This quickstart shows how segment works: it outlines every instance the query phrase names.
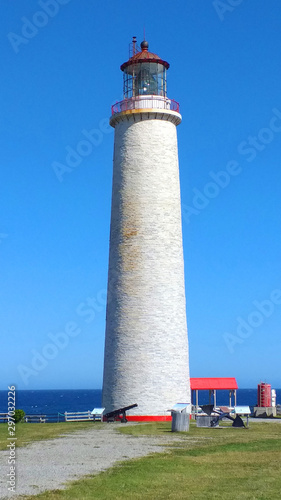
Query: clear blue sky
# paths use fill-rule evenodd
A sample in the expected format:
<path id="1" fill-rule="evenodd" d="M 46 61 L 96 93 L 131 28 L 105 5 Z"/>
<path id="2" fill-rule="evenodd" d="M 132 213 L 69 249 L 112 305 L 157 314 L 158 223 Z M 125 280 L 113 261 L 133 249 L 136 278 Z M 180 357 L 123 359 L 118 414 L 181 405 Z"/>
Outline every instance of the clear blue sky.
<path id="1" fill-rule="evenodd" d="M 168 96 L 180 102 L 183 120 L 178 129 L 180 170 L 183 211 L 183 229 L 191 376 L 235 376 L 240 387 L 254 387 L 262 379 L 280 388 L 280 330 L 281 316 L 280 291 L 281 221 L 281 171 L 280 167 L 281 133 L 280 61 L 281 3 L 275 0 L 226 0 L 217 3 L 210 0 L 150 1 L 148 5 L 129 1 L 91 2 L 87 0 L 17 2 L 2 0 L 0 6 L 1 62 L 1 157 L 0 280 L 1 335 L 0 390 L 15 382 L 20 389 L 59 388 L 100 388 L 102 380 L 105 316 L 104 295 L 107 279 L 113 148 L 113 133 L 107 125 L 111 103 L 122 99 L 122 74 L 119 67 L 128 57 L 128 45 L 134 34 L 142 42 L 144 25 L 151 50 L 172 64 L 168 73 Z M 86 148 L 84 131 L 97 130 L 91 153 Z M 71 158 L 73 169 L 66 154 L 77 147 L 85 154 L 83 158 Z M 54 161 L 66 166 L 60 181 L 54 170 Z"/>

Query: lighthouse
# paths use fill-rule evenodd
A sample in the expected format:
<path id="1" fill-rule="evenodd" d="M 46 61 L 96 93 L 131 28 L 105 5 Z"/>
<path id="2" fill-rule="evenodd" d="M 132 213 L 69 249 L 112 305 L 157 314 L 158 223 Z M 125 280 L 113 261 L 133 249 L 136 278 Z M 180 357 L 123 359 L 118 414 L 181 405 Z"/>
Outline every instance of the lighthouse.
<path id="1" fill-rule="evenodd" d="M 143 41 L 139 50 L 134 36 L 131 57 L 121 67 L 124 81 L 122 101 L 112 106 L 110 125 L 115 128 L 108 284 L 103 385 L 103 406 L 107 412 L 136 403 L 139 405 L 129 412 L 134 420 L 165 420 L 170 414 L 168 410 L 177 403 L 190 403 L 189 364 L 183 253 L 179 173 L 177 138 L 177 126 L 182 122 L 178 103 L 167 96 L 166 76 L 170 64 L 149 50 L 148 41 Z"/>

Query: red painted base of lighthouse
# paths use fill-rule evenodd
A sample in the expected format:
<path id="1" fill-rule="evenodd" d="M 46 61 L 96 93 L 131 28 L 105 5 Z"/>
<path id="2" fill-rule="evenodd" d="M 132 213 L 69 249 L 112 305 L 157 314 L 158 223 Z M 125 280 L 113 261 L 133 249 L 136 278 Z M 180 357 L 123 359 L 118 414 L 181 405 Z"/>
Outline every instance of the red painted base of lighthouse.
<path id="1" fill-rule="evenodd" d="M 147 415 L 143 415 L 139 416 L 135 415 L 134 416 L 126 415 L 127 420 L 131 422 L 165 422 L 173 420 L 171 419 L 173 418 L 169 415 L 159 415 L 155 416 Z"/>
<path id="2" fill-rule="evenodd" d="M 167 422 L 172 420 L 172 417 L 169 415 L 156 415 L 158 416 L 144 415 L 139 416 L 137 415 L 126 415 L 126 417 L 127 421 L 132 422 L 148 422 L 146 423 L 153 422 Z M 104 422 L 108 421 L 104 418 L 103 419 L 103 423 Z M 121 419 L 117 419 L 116 421 L 121 421 Z"/>

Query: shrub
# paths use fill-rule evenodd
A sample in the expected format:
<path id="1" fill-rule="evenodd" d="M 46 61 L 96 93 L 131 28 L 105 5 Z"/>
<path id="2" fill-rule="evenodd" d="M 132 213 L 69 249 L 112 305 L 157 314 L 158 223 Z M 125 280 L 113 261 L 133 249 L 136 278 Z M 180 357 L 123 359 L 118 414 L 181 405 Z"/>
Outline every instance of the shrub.
<path id="1" fill-rule="evenodd" d="M 24 411 L 20 409 L 16 409 L 15 412 L 14 417 L 15 423 L 21 422 L 23 419 L 25 415 L 25 412 Z"/>

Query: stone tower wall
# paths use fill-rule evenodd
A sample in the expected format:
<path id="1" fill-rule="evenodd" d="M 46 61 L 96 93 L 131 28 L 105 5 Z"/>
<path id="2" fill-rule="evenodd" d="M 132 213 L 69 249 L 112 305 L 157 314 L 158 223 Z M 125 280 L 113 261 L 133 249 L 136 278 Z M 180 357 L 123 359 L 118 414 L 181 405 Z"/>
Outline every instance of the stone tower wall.
<path id="1" fill-rule="evenodd" d="M 135 403 L 139 404 L 129 415 L 164 415 L 176 402 L 190 402 L 188 349 L 182 239 L 180 192 L 176 125 L 167 113 L 162 120 L 160 114 L 151 119 L 152 115 L 141 113 L 124 117 L 115 126 L 115 138 L 109 264 L 103 396 L 103 405 L 108 411 Z"/>

